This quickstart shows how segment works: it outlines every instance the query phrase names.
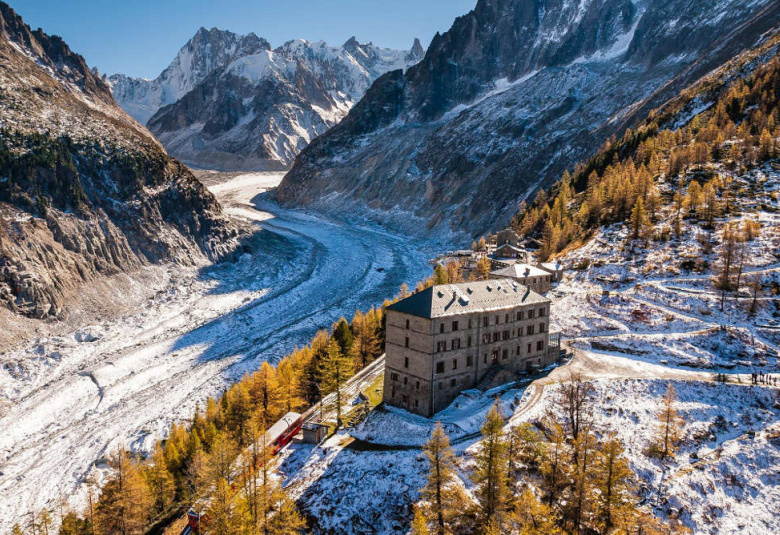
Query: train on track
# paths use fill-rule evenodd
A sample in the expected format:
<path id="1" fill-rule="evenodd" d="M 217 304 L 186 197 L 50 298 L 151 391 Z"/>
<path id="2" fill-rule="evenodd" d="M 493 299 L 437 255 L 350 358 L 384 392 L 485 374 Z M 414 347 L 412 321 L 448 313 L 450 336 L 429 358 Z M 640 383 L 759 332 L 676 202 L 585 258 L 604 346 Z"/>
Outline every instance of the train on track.
<path id="1" fill-rule="evenodd" d="M 299 433 L 304 422 L 304 416 L 295 412 L 289 412 L 272 426 L 268 430 L 265 434 L 265 443 L 271 451 L 272 455 L 275 455 L 281 450 Z M 208 523 L 208 519 L 202 507 L 200 512 L 193 507 L 187 512 L 187 525 L 183 530 L 180 535 L 185 535 L 200 534 L 202 525 L 203 527 Z"/>

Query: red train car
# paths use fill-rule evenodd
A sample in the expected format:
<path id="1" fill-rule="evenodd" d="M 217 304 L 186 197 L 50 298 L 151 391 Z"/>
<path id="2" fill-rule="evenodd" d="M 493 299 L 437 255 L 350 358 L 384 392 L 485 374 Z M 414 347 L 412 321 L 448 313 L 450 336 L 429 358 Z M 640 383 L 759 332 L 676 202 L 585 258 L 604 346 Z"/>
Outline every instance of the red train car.
<path id="1" fill-rule="evenodd" d="M 201 522 L 203 519 L 203 515 L 199 513 L 192 509 L 190 509 L 187 514 L 187 519 L 188 523 L 183 530 L 180 535 L 189 535 L 196 534 L 200 533 Z"/>
<path id="2" fill-rule="evenodd" d="M 301 429 L 303 422 L 302 414 L 290 412 L 277 422 L 266 432 L 265 439 L 266 443 L 272 450 L 274 455 L 292 440 L 292 439 Z"/>
<path id="3" fill-rule="evenodd" d="M 275 455 L 292 440 L 295 435 L 300 431 L 303 424 L 303 418 L 300 413 L 290 412 L 272 426 L 265 434 L 265 442 Z M 180 535 L 191 535 L 200 533 L 201 523 L 206 524 L 207 522 L 204 515 L 195 511 L 194 509 L 190 509 L 187 514 L 188 523 Z"/>

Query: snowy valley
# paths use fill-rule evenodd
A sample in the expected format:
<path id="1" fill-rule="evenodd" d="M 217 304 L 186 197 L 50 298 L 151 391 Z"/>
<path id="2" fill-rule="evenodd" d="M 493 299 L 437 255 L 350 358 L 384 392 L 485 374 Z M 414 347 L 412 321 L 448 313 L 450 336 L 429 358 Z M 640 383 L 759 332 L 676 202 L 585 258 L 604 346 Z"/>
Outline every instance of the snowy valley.
<path id="1" fill-rule="evenodd" d="M 100 76 L 58 38 L 31 29 L 0 0 L 0 286 L 0 535 L 232 534 L 504 534 L 780 534 L 780 90 L 780 7 L 769 1 L 538 0 L 481 0 L 424 52 L 418 40 L 410 51 L 387 50 L 351 39 L 340 48 L 296 39 L 274 49 L 264 38 L 202 27 L 156 80 Z M 433 448 L 445 434 L 446 514 L 429 488 L 436 475 Z M 435 298 L 472 316 L 433 315 Z M 427 414 L 395 391 L 430 396 Z M 622 474 L 615 495 L 602 484 L 614 467 Z M 433 410 L 447 383 L 454 394 Z"/>
<path id="2" fill-rule="evenodd" d="M 226 182 L 217 173 L 206 180 L 229 214 L 254 227 L 253 249 L 234 262 L 201 269 L 172 266 L 152 267 L 131 276 L 129 298 L 137 302 L 138 311 L 104 322 L 96 322 L 70 333 L 65 326 L 20 347 L 5 347 L 0 357 L 0 423 L 7 431 L 0 440 L 0 532 L 5 533 L 30 510 L 53 509 L 60 498 L 76 495 L 69 503 L 79 511 L 84 505 L 87 477 L 100 478 L 106 467 L 101 459 L 120 444 L 130 444 L 134 452 L 148 452 L 154 441 L 166 435 L 171 423 L 189 419 L 195 408 L 264 361 L 274 362 L 311 339 L 315 332 L 339 319 L 378 304 L 405 282 L 418 281 L 427 271 L 428 246 L 418 248 L 405 239 L 371 227 L 345 226 L 300 213 L 282 210 L 265 201 L 262 194 L 281 180 L 280 174 L 229 175 Z"/>

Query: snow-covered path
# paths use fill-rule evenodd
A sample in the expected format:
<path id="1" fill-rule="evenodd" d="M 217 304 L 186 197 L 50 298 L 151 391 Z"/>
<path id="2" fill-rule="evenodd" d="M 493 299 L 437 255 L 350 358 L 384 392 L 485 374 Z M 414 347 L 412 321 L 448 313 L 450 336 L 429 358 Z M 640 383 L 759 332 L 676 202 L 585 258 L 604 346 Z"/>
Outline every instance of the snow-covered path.
<path id="1" fill-rule="evenodd" d="M 211 186 L 229 213 L 258 226 L 253 253 L 235 264 L 190 270 L 169 266 L 171 285 L 136 315 L 57 339 L 39 340 L 25 348 L 10 348 L 3 361 L 24 361 L 29 373 L 1 376 L 0 392 L 13 406 L 0 420 L 0 533 L 6 533 L 25 511 L 53 505 L 58 496 L 72 494 L 88 474 L 101 475 L 93 466 L 112 448 L 123 442 L 145 450 L 173 421 L 190 417 L 197 402 L 217 393 L 229 382 L 258 367 L 263 360 L 276 360 L 296 346 L 305 344 L 319 328 L 326 327 L 343 315 L 349 317 L 359 308 L 366 309 L 395 293 L 402 282 L 413 283 L 426 274 L 428 253 L 424 247 L 378 229 L 350 226 L 319 219 L 307 214 L 283 210 L 257 195 L 279 182 L 281 174 L 242 175 Z"/>

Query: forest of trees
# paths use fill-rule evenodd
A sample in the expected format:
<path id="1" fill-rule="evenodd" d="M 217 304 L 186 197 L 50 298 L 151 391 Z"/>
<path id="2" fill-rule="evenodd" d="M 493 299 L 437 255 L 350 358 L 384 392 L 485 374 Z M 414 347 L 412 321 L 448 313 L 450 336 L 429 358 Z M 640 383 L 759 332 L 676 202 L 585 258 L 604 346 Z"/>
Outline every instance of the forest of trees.
<path id="1" fill-rule="evenodd" d="M 427 482 L 415 507 L 411 526 L 413 535 L 480 534 L 641 534 L 645 535 L 683 533 L 688 531 L 676 521 L 665 522 L 655 517 L 649 507 L 641 507 L 637 489 L 637 480 L 624 453 L 624 447 L 615 433 L 597 426 L 593 417 L 594 391 L 592 384 L 572 375 L 571 380 L 558 386 L 552 403 L 559 411 L 550 413 L 538 422 L 507 426 L 498 400 L 490 410 L 482 427 L 482 440 L 472 458 L 459 462 L 441 425 L 437 424 L 424 450 L 428 465 Z M 682 419 L 676 414 L 674 389 L 670 384 L 658 415 L 657 431 L 650 440 L 648 454 L 662 460 L 673 455 L 681 435 Z M 460 478 L 464 465 L 475 488 L 469 493 Z"/>
<path id="2" fill-rule="evenodd" d="M 88 483 L 87 509 L 80 514 L 62 508 L 58 511 L 45 510 L 31 516 L 29 522 L 14 527 L 14 535 L 50 535 L 55 515 L 61 515 L 61 535 L 124 535 L 145 533 L 159 523 L 169 522 L 191 505 L 197 504 L 205 513 L 203 533 L 219 535 L 296 533 L 304 529 L 303 518 L 283 490 L 279 481 L 268 469 L 269 448 L 263 443 L 266 429 L 287 413 L 314 405 L 324 396 L 339 389 L 344 381 L 382 354 L 384 345 L 384 308 L 392 302 L 388 300 L 382 308 L 356 312 L 350 323 L 342 317 L 331 330 L 318 332 L 309 346 L 297 349 L 274 366 L 264 362 L 256 372 L 246 375 L 217 398 L 209 398 L 204 409 L 197 408 L 191 421 L 173 425 L 167 438 L 157 443 L 149 457 L 142 459 L 123 448 L 111 453 L 106 460 L 111 469 L 109 477 L 99 490 L 93 481 Z"/>
<path id="3" fill-rule="evenodd" d="M 717 230 L 720 219 L 739 215 L 739 206 L 735 201 L 740 192 L 732 177 L 779 156 L 777 140 L 780 135 L 780 60 L 776 56 L 745 79 L 739 78 L 722 91 L 711 107 L 695 115 L 682 127 L 662 128 L 662 122 L 670 123 L 675 120 L 675 114 L 651 115 L 647 122 L 635 131 L 628 129 L 620 141 L 611 141 L 586 164 L 578 165 L 573 174 L 565 173 L 549 192 L 540 191 L 530 208 L 523 206 L 513 222 L 519 233 L 539 235 L 543 243 L 539 257 L 544 260 L 586 240 L 602 225 L 625 221 L 631 228 L 631 240 L 664 241 L 683 233 L 682 220 L 688 220 L 709 231 Z M 660 224 L 661 209 L 672 214 L 670 226 Z M 748 239 L 755 238 L 754 228 L 742 235 Z"/>

